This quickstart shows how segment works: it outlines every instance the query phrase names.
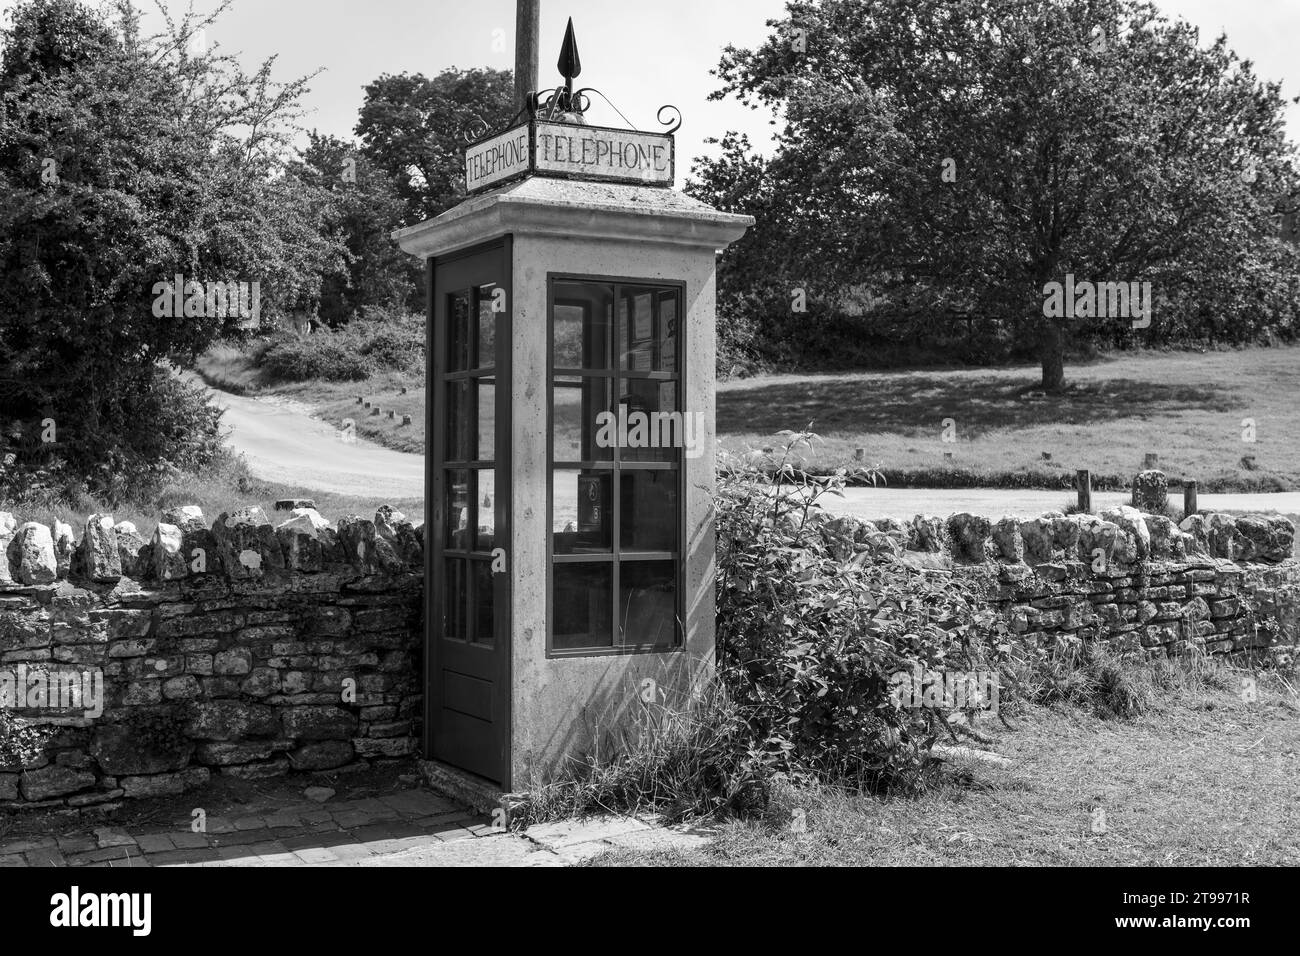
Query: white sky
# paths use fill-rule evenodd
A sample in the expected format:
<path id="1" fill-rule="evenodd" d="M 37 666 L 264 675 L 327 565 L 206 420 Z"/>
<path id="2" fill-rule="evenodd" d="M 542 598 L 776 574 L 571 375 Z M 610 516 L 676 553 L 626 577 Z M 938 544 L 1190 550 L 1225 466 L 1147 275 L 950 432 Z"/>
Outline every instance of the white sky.
<path id="1" fill-rule="evenodd" d="M 238 53 L 247 68 L 279 53 L 276 76 L 287 80 L 325 66 L 327 71 L 315 81 L 306 102 L 315 112 L 306 122 L 327 133 L 351 139 L 364 84 L 383 73 L 422 72 L 430 77 L 448 66 L 513 68 L 515 0 L 238 0 L 208 35 L 208 42 Z M 705 151 L 703 140 L 731 128 L 746 131 L 757 146 L 768 141 L 770 117 L 729 102 L 707 102 L 718 81 L 709 75 L 726 43 L 752 48 L 767 36 L 766 20 L 782 15 L 784 0 L 565 0 L 542 0 L 541 73 L 542 85 L 559 83 L 555 66 L 567 16 L 573 16 L 583 65 L 580 83 L 602 89 L 637 128 L 655 130 L 658 107 L 669 102 L 681 108 L 685 121 L 678 135 L 678 178 L 689 172 L 690 160 Z M 1263 79 L 1282 80 L 1285 97 L 1300 96 L 1300 0 L 1156 0 L 1167 14 L 1183 16 L 1199 26 L 1207 42 L 1224 29 L 1238 54 L 1253 61 Z M 1292 104 L 1288 118 L 1292 139 L 1300 139 L 1300 108 Z M 623 125 L 597 101 L 593 122 Z M 196 11 L 212 10 L 216 0 L 193 0 Z M 174 13 L 185 9 L 181 0 L 166 0 Z M 15 5 L 15 0 L 0 0 L 0 15 Z M 137 0 L 143 8 L 153 9 L 153 0 Z"/>

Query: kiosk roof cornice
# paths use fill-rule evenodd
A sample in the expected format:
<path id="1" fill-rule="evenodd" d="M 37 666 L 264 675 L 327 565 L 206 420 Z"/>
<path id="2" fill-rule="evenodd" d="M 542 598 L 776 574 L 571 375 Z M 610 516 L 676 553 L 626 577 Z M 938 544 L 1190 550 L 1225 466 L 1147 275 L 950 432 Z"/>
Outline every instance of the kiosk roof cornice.
<path id="1" fill-rule="evenodd" d="M 445 254 L 501 234 L 518 233 L 543 236 L 595 238 L 612 241 L 657 242 L 672 245 L 724 247 L 742 236 L 754 223 L 753 217 L 722 212 L 674 190 L 634 185 L 540 178 L 520 180 L 469 199 L 435 218 L 392 234 L 405 252 L 422 257 Z M 629 215 L 639 224 L 629 231 Z"/>

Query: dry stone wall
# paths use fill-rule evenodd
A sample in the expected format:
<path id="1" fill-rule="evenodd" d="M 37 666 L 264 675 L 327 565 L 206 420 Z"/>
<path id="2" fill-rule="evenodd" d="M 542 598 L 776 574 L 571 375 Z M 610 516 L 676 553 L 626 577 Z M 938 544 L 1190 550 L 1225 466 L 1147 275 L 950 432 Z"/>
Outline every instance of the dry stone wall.
<path id="1" fill-rule="evenodd" d="M 892 554 L 921 569 L 937 573 L 963 573 L 984 577 L 988 599 L 1026 641 L 1044 645 L 1065 638 L 1108 641 L 1119 650 L 1161 654 L 1182 653 L 1195 646 L 1209 653 L 1256 654 L 1290 660 L 1300 642 L 1300 565 L 1293 557 L 1295 528 L 1287 518 L 1263 515 L 1196 514 L 1176 525 L 1170 518 L 1123 507 L 1091 515 L 1046 514 L 1032 519 L 1003 518 L 998 521 L 966 513 L 943 518 L 923 514 L 906 523 L 892 518 L 869 522 L 845 516 L 824 521 L 820 528 L 825 542 L 841 560 Z"/>
<path id="2" fill-rule="evenodd" d="M 22 523 L 0 512 L 0 715 L 0 808 L 109 805 L 123 798 L 174 794 L 205 783 L 214 773 L 259 779 L 295 770 L 326 770 L 416 753 L 421 709 L 422 532 L 391 508 L 381 508 L 373 520 L 346 516 L 335 527 L 310 508 L 297 508 L 277 526 L 257 507 L 223 515 L 209 525 L 197 507 L 170 510 L 147 542 L 131 524 L 91 515 L 78 541 L 67 524 Z"/>

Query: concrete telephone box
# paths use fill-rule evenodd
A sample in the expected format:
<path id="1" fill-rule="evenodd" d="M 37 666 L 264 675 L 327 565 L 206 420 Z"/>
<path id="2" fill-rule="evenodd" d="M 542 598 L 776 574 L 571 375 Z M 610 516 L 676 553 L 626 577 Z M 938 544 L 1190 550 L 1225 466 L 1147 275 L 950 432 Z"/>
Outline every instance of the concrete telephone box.
<path id="1" fill-rule="evenodd" d="M 716 253 L 743 235 L 753 219 L 719 212 L 672 189 L 672 136 L 589 127 L 575 113 L 575 93 L 566 110 L 531 112 L 524 123 L 470 147 L 466 157 L 468 186 L 484 190 L 438 217 L 395 234 L 403 249 L 426 260 L 430 289 L 426 468 L 426 678 L 425 756 L 508 792 L 553 775 L 566 758 L 610 751 L 644 706 L 685 707 L 693 679 L 711 665 L 714 650 L 715 270 Z"/>

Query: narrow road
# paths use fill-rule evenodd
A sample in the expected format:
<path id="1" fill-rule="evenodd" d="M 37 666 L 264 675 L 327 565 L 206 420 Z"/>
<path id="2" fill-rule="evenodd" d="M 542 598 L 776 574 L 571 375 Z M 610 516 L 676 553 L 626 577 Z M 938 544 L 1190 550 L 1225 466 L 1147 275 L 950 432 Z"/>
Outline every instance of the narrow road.
<path id="1" fill-rule="evenodd" d="M 1061 510 L 1075 501 L 1075 493 L 1067 490 L 979 489 L 920 489 L 846 488 L 844 499 L 825 494 L 819 501 L 830 512 L 868 519 L 888 517 L 904 520 L 919 514 L 943 516 L 965 512 L 996 518 L 1007 515 L 1023 518 L 1034 517 L 1046 511 Z M 1243 493 L 1199 494 L 1198 503 L 1202 511 L 1224 511 L 1300 513 L 1300 492 L 1282 493 Z M 1123 492 L 1093 492 L 1093 511 L 1129 503 L 1129 495 Z M 1181 506 L 1181 492 L 1170 495 L 1172 504 Z"/>
<path id="2" fill-rule="evenodd" d="M 229 432 L 228 442 L 235 451 L 243 453 L 254 475 L 265 480 L 323 492 L 390 499 L 424 497 L 424 457 L 395 451 L 355 436 L 351 442 L 344 442 L 338 429 L 294 407 L 209 389 L 215 404 L 226 411 L 221 422 Z M 187 373 L 183 378 L 201 386 L 202 380 Z"/>
<path id="3" fill-rule="evenodd" d="M 254 474 L 263 479 L 325 492 L 393 498 L 418 498 L 424 495 L 424 456 L 394 451 L 357 437 L 354 443 L 344 443 L 335 428 L 292 405 L 244 397 L 209 389 L 216 403 L 226 410 L 222 422 L 230 431 L 229 442 L 235 450 L 244 454 Z M 1061 510 L 1075 498 L 1068 490 L 974 489 L 897 489 L 882 487 L 846 489 L 844 499 L 826 495 L 820 501 L 829 511 L 868 519 L 886 517 L 905 519 L 925 513 L 943 516 L 968 511 L 994 518 L 1006 515 L 1029 518 L 1050 510 Z M 1300 513 L 1300 492 L 1202 494 L 1198 499 L 1203 510 L 1219 510 Z M 1128 495 L 1118 492 L 1094 492 L 1094 510 L 1127 503 Z M 202 380 L 188 373 L 183 377 L 199 385 Z"/>

